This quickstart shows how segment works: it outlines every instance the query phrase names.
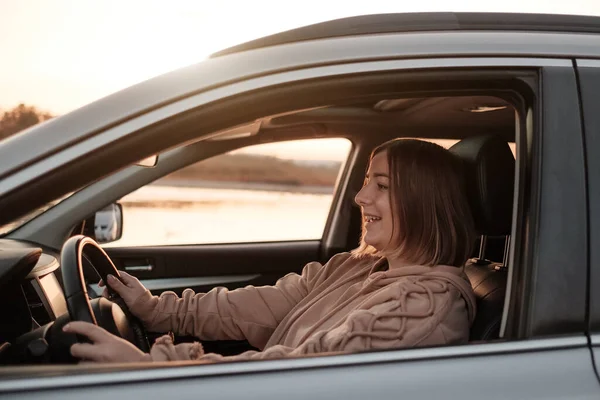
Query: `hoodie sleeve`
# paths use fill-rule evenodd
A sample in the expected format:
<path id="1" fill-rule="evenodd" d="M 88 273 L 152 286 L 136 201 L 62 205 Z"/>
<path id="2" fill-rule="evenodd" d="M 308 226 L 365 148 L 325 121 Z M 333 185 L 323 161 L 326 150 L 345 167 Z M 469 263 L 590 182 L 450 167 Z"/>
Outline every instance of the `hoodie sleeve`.
<path id="1" fill-rule="evenodd" d="M 301 275 L 291 273 L 282 278 L 273 286 L 265 286 L 259 287 L 249 286 L 231 291 L 223 287 L 218 287 L 206 293 L 197 293 L 187 288 L 179 298 L 174 292 L 165 292 L 159 297 L 151 295 L 148 291 L 136 301 L 131 310 L 133 314 L 139 317 L 149 331 L 158 332 L 172 331 L 178 335 L 191 335 L 203 340 L 247 340 L 252 346 L 262 349 L 280 322 L 298 302 L 302 300 L 323 277 L 324 266 L 316 262 L 305 265 Z"/>
<path id="2" fill-rule="evenodd" d="M 151 350 L 149 358 L 154 361 L 185 360 L 193 360 L 199 362 L 208 362 L 258 360 L 308 356 L 318 354 L 337 354 L 381 349 L 402 348 L 429 345 L 454 343 L 466 340 L 468 336 L 469 321 L 464 301 L 456 290 L 448 290 L 445 296 L 433 298 L 432 293 L 426 291 L 409 295 L 400 292 L 396 299 L 364 309 L 355 310 L 337 326 L 329 330 L 318 331 L 296 348 L 279 345 L 272 346 L 262 352 L 250 351 L 234 356 L 223 356 L 216 354 L 204 354 L 199 343 L 174 345 L 170 337 L 159 338 Z M 457 333 L 447 329 L 445 319 L 451 319 L 461 327 Z"/>

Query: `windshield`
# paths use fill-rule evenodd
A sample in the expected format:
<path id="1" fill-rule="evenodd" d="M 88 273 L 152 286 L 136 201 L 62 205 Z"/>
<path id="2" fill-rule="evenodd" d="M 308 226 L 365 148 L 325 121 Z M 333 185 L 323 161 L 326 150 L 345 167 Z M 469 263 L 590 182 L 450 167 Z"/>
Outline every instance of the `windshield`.
<path id="1" fill-rule="evenodd" d="M 59 198 L 47 203 L 42 206 L 19 218 L 9 223 L 4 225 L 0 225 L 0 236 L 3 236 L 9 233 L 33 219 L 55 206 L 75 193 L 76 192 L 71 192 Z"/>

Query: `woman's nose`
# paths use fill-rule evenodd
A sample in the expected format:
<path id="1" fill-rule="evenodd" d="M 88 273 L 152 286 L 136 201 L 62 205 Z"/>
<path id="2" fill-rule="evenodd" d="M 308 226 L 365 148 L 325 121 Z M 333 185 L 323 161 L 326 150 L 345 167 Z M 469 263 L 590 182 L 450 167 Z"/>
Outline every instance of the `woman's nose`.
<path id="1" fill-rule="evenodd" d="M 355 202 L 360 206 L 362 206 L 369 203 L 369 197 L 366 190 L 367 186 L 365 185 L 359 191 L 356 195 L 355 198 Z"/>

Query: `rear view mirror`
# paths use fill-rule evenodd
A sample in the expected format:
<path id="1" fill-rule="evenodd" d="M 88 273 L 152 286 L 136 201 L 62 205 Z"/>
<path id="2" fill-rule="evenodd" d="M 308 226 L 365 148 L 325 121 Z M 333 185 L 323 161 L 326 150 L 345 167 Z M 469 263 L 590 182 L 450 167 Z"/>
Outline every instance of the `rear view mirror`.
<path id="1" fill-rule="evenodd" d="M 154 155 L 149 157 L 148 157 L 137 162 L 134 164 L 143 167 L 147 167 L 151 168 L 156 166 L 158 162 L 158 155 Z"/>
<path id="2" fill-rule="evenodd" d="M 122 235 L 123 225 L 123 213 L 121 204 L 117 203 L 114 203 L 96 212 L 94 220 L 94 232 L 95 240 L 99 243 L 109 243 L 120 239 Z"/>

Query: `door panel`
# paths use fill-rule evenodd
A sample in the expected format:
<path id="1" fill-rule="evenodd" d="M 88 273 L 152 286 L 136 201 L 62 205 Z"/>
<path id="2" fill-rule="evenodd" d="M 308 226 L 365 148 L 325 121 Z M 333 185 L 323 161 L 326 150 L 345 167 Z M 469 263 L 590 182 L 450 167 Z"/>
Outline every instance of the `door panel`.
<path id="1" fill-rule="evenodd" d="M 216 245 L 118 248 L 109 248 L 105 249 L 119 270 L 124 270 L 140 279 L 144 285 L 156 295 L 168 290 L 180 295 L 187 287 L 197 292 L 206 292 L 217 286 L 224 286 L 231 290 L 249 285 L 259 286 L 272 285 L 280 278 L 290 272 L 300 273 L 305 264 L 319 259 L 320 242 L 316 241 L 302 242 Z M 201 341 L 206 352 L 217 353 L 225 356 L 238 354 L 250 350 L 257 350 L 246 341 L 224 340 L 220 341 Z M 198 341 L 196 337 L 178 336 L 176 342 L 189 342 Z M 151 343 L 162 334 L 148 333 Z M 96 284 L 90 287 L 98 296 L 101 292 Z"/>
<path id="2" fill-rule="evenodd" d="M 93 366 L 79 366 L 75 377 L 54 368 L 48 372 L 49 377 L 40 379 L 35 383 L 36 391 L 28 391 L 31 386 L 18 382 L 5 381 L 0 387 L 0 398 L 28 398 L 62 399 L 151 398 L 161 399 L 168 398 L 176 391 L 178 399 L 197 399 L 200 393 L 207 398 L 232 399 L 349 399 L 435 399 L 439 398 L 478 399 L 597 399 L 600 393 L 589 359 L 589 354 L 583 336 L 577 346 L 556 348 L 553 343 L 547 343 L 547 348 L 527 349 L 517 344 L 496 344 L 476 346 L 464 346 L 446 349 L 425 349 L 352 355 L 339 357 L 307 358 L 300 360 L 283 360 L 267 362 L 231 363 L 224 365 L 176 366 L 169 364 L 163 368 L 151 367 L 100 374 L 80 374 L 86 369 L 91 370 Z M 478 354 L 481 348 L 488 350 Z M 437 352 L 445 356 L 433 356 Z"/>
<path id="3" fill-rule="evenodd" d="M 216 286 L 224 286 L 231 289 L 248 285 L 266 285 L 273 284 L 280 278 L 290 272 L 300 273 L 305 264 L 319 259 L 320 241 L 308 241 L 306 242 L 290 242 L 189 246 L 143 247 L 125 248 L 109 248 L 105 249 L 119 270 L 124 270 L 142 280 L 153 293 L 158 294 L 165 290 L 171 290 L 179 294 L 188 287 L 196 291 L 206 291 Z M 151 266 L 153 270 L 127 270 L 127 266 Z"/>
<path id="4" fill-rule="evenodd" d="M 600 370 L 600 60 L 577 60 L 577 65 L 585 133 L 588 177 L 589 227 L 590 242 L 589 265 L 590 288 L 589 293 L 589 329 L 592 335 L 592 342 L 595 354 L 596 371 Z"/>
<path id="5" fill-rule="evenodd" d="M 529 303 L 529 324 L 522 330 L 529 336 L 538 336 L 552 334 L 582 334 L 585 330 L 586 292 L 587 280 L 586 271 L 587 257 L 587 218 L 585 192 L 585 181 L 584 146 L 580 122 L 576 76 L 573 67 L 549 67 L 542 70 L 541 135 L 532 137 L 532 163 L 536 163 L 540 168 L 536 171 L 535 164 L 531 168 L 531 197 L 534 202 L 531 215 L 529 233 L 520 244 L 526 246 L 526 251 L 531 251 L 532 258 L 529 264 L 532 271 L 531 280 L 523 289 Z"/>

